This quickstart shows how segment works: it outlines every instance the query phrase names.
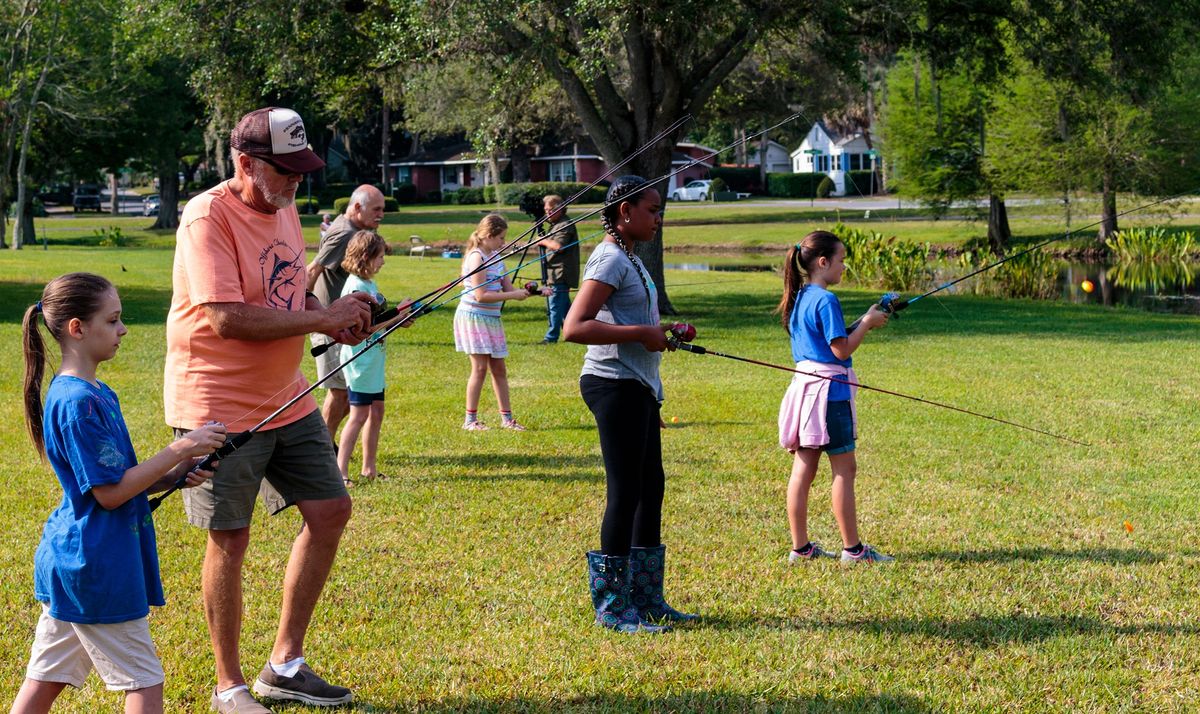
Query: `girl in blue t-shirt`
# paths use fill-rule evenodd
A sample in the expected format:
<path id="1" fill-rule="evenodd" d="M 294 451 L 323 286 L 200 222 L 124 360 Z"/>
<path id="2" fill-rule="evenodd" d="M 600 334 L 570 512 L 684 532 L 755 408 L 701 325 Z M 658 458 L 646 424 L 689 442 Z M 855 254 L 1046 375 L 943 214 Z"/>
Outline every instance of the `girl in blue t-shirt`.
<path id="1" fill-rule="evenodd" d="M 344 370 L 350 408 L 349 417 L 341 435 L 338 447 L 338 466 L 346 486 L 353 486 L 353 481 L 349 477 L 349 465 L 356 441 L 361 433 L 363 455 L 360 476 L 364 481 L 383 478 L 378 471 L 377 454 L 382 422 L 385 412 L 385 344 L 370 347 L 377 338 L 373 336 L 357 345 L 342 345 L 341 356 L 343 363 L 366 349 L 367 353 L 347 364 Z M 376 232 L 363 230 L 355 233 L 349 242 L 341 265 L 349 274 L 341 296 L 364 291 L 375 299 L 379 292 L 374 278 L 382 268 L 387 250 L 386 242 Z M 408 316 L 405 311 L 395 318 L 373 326 L 376 334 Z"/>
<path id="2" fill-rule="evenodd" d="M 789 562 L 836 556 L 808 539 L 807 526 L 808 495 L 823 451 L 828 455 L 832 472 L 832 507 L 843 539 L 842 562 L 885 562 L 894 560 L 860 541 L 857 526 L 854 484 L 856 476 L 855 441 L 857 431 L 854 395 L 856 381 L 851 358 L 869 331 L 887 324 L 888 316 L 874 304 L 851 331 L 847 332 L 839 300 L 828 288 L 840 282 L 845 268 L 846 246 L 833 234 L 826 231 L 814 231 L 789 250 L 785 263 L 783 296 L 778 309 L 790 338 L 796 369 L 809 374 L 796 374 L 781 404 L 779 418 L 780 445 L 795 454 L 787 494 L 787 509 L 793 544 Z"/>
<path id="3" fill-rule="evenodd" d="M 163 671 L 150 638 L 147 617 L 150 606 L 164 605 L 153 526 L 146 492 L 165 489 L 186 473 L 188 486 L 196 486 L 212 476 L 211 471 L 188 472 L 196 460 L 224 444 L 226 427 L 213 423 L 185 435 L 145 462 L 138 464 L 115 392 L 96 378 L 98 364 L 114 357 L 127 330 L 121 320 L 121 302 L 112 284 L 101 276 L 76 272 L 56 278 L 45 287 L 40 301 L 26 310 L 23 323 L 25 417 L 37 453 L 50 462 L 64 492 L 61 503 L 48 519 L 35 555 L 35 596 L 43 605 L 24 682 L 13 705 L 13 712 L 46 712 L 66 685 L 80 687 L 93 667 L 110 690 L 125 691 L 127 712 L 163 712 Z M 39 317 L 61 349 L 61 366 L 50 383 L 43 408 L 41 387 L 48 356 L 39 326 Z"/>

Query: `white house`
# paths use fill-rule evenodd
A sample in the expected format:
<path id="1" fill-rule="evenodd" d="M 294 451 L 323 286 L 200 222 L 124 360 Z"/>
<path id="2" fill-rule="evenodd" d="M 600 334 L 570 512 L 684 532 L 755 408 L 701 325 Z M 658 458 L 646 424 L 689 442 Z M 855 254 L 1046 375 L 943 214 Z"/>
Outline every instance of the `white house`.
<path id="1" fill-rule="evenodd" d="M 785 173 L 792 172 L 792 164 L 786 147 L 778 142 L 770 139 L 767 146 L 765 165 L 767 172 L 776 173 Z M 757 140 L 746 146 L 746 157 L 747 165 L 756 167 L 760 165 L 761 146 Z"/>
<path id="2" fill-rule="evenodd" d="M 864 134 L 860 132 L 844 136 L 836 134 L 826 127 L 822 121 L 816 121 L 799 147 L 790 154 L 792 173 L 824 173 L 832 179 L 835 185 L 834 195 L 846 196 L 846 172 L 880 168 L 882 159 L 877 156 L 874 160 L 868 153 L 871 149 Z"/>

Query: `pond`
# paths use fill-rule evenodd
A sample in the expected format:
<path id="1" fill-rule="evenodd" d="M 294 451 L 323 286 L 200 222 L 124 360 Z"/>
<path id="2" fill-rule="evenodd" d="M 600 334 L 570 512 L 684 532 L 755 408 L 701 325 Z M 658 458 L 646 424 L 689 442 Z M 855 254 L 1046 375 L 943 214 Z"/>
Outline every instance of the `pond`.
<path id="1" fill-rule="evenodd" d="M 1073 302 L 1111 306 L 1122 305 L 1159 312 L 1200 314 L 1200 265 L 1194 262 L 1086 262 L 1059 260 L 1054 263 L 1057 274 L 1056 283 L 1048 292 L 1056 298 Z M 685 254 L 667 253 L 664 266 L 668 270 L 729 272 L 759 272 L 780 270 L 784 259 L 781 255 L 753 253 L 743 254 Z M 932 277 L 925 289 L 950 281 L 965 274 L 968 270 L 951 261 L 940 260 L 928 264 Z M 971 293 L 979 290 L 976 277 L 947 289 L 948 293 Z"/>

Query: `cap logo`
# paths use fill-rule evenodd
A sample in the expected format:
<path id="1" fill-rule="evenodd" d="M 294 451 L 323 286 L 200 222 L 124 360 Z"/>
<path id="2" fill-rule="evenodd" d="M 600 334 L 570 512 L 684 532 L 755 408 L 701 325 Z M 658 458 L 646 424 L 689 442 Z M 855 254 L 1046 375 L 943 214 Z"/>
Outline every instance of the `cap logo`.
<path id="1" fill-rule="evenodd" d="M 270 112 L 270 123 L 272 150 L 272 154 L 276 155 L 292 153 L 306 149 L 308 145 L 303 121 L 298 114 L 290 110 L 276 110 Z"/>

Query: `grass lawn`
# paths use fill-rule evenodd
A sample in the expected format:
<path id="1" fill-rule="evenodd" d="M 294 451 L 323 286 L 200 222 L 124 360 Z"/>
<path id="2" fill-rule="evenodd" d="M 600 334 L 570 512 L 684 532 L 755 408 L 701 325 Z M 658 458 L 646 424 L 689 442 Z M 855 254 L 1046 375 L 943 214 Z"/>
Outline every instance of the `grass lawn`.
<path id="1" fill-rule="evenodd" d="M 437 310 L 388 340 L 388 410 L 380 466 L 392 478 L 355 489 L 355 512 L 308 638 L 307 655 L 318 671 L 355 689 L 359 711 L 959 711 L 1188 711 L 1200 697 L 1200 638 L 1196 444 L 1199 432 L 1200 319 L 1054 303 L 952 296 L 920 303 L 867 340 L 854 361 L 863 382 L 1019 421 L 1093 444 L 1084 448 L 877 393 L 860 392 L 859 513 L 865 539 L 898 559 L 889 567 L 844 568 L 834 562 L 789 568 L 784 494 L 791 458 L 775 445 L 775 417 L 788 375 L 715 357 L 676 353 L 664 357 L 667 491 L 664 528 L 669 602 L 705 621 L 661 636 L 619 636 L 591 625 L 583 551 L 597 546 L 605 482 L 592 419 L 578 395 L 579 345 L 536 346 L 544 327 L 541 301 L 510 304 L 505 313 L 514 406 L 528 433 L 460 431 L 467 359 L 453 352 L 450 309 Z M 102 273 L 118 283 L 131 333 L 100 375 L 119 393 L 138 453 L 147 457 L 170 439 L 162 420 L 161 379 L 172 252 L 161 248 L 57 248 L 0 253 L 0 397 L 11 411 L 0 430 L 5 546 L 0 551 L 0 605 L 10 614 L 0 638 L 0 687 L 11 698 L 21 681 L 38 609 L 32 595 L 32 559 L 43 522 L 61 496 L 55 479 L 33 454 L 20 419 L 20 315 L 49 277 L 78 268 Z M 167 711 L 204 713 L 214 678 L 199 592 L 204 533 L 186 525 L 178 496 L 155 514 L 168 605 L 152 613 L 151 628 L 167 673 Z M 671 272 L 672 298 L 708 348 L 780 364 L 789 363 L 788 341 L 772 313 L 781 284 L 772 273 L 740 274 L 737 280 Z M 300 521 L 293 511 L 270 519 L 259 509 L 245 573 L 244 670 L 252 678 L 268 654 L 277 619 L 282 568 Z M 458 261 L 391 257 L 380 279 L 389 298 L 421 294 L 455 275 Z M 66 691 L 56 712 L 118 711 L 121 701 L 92 678 L 82 691 Z M 837 541 L 824 464 L 809 519 L 814 538 L 832 547 Z M 862 313 L 875 292 L 840 290 L 848 317 Z M 494 400 L 485 389 L 482 412 L 494 422 Z"/>

